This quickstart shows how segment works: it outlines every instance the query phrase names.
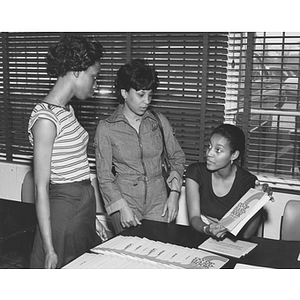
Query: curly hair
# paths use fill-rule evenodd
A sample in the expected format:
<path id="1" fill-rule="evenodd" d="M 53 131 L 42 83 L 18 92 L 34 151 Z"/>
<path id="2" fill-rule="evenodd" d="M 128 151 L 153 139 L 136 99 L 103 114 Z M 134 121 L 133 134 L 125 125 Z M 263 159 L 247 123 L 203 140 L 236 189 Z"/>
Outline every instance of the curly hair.
<path id="1" fill-rule="evenodd" d="M 83 37 L 77 36 L 72 36 L 66 35 L 61 38 L 59 42 L 54 45 L 50 46 L 47 57 L 47 72 L 49 76 L 58 77 L 62 77 L 66 75 L 70 71 L 84 71 L 93 65 L 103 57 L 104 50 L 100 42 Z"/>
<path id="2" fill-rule="evenodd" d="M 159 81 L 157 74 L 154 68 L 149 66 L 147 61 L 143 59 L 135 59 L 130 62 L 124 65 L 120 68 L 117 74 L 117 78 L 115 79 L 115 83 L 116 93 L 120 103 L 125 102 L 121 94 L 121 89 L 125 89 L 128 92 L 132 88 L 136 90 L 150 90 L 155 91 L 158 85 Z"/>
<path id="3" fill-rule="evenodd" d="M 238 158 L 243 157 L 245 150 L 245 136 L 243 130 L 238 127 L 234 125 L 230 124 L 222 124 L 213 130 L 211 136 L 214 134 L 219 134 L 228 140 L 230 148 L 232 153 L 238 150 L 240 154 Z"/>

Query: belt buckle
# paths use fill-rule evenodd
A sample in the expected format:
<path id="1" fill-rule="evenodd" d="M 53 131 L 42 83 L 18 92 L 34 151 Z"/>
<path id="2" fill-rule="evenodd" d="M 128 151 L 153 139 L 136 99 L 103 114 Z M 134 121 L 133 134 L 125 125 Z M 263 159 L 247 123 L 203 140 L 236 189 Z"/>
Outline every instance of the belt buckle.
<path id="1" fill-rule="evenodd" d="M 141 181 L 147 182 L 148 181 L 148 177 L 146 176 L 142 176 L 138 177 L 139 178 L 136 180 Z"/>

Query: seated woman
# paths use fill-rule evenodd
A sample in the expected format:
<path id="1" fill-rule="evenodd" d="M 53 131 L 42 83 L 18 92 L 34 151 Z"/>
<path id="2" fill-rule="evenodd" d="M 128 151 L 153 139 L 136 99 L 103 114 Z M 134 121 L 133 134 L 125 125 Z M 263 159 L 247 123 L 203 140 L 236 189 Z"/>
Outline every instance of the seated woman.
<path id="1" fill-rule="evenodd" d="M 206 154 L 206 163 L 197 162 L 189 165 L 186 172 L 186 198 L 190 224 L 196 230 L 217 238 L 223 238 L 227 232 L 226 228 L 217 223 L 250 188 L 254 188 L 258 182 L 257 177 L 245 170 L 235 163 L 243 155 L 245 148 L 245 137 L 243 131 L 234 125 L 226 124 L 222 124 L 213 130 Z M 261 212 L 259 212 L 252 217 L 240 232 L 238 236 L 240 238 L 248 239 L 256 232 L 260 222 Z"/>

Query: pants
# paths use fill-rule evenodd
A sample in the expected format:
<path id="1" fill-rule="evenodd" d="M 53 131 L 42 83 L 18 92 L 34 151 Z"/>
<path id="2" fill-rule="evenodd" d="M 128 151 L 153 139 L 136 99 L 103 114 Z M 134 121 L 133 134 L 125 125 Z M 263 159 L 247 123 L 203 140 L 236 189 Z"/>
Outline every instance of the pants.
<path id="1" fill-rule="evenodd" d="M 167 213 L 163 218 L 162 216 L 163 208 L 167 199 L 167 193 L 163 177 L 160 175 L 154 177 L 147 181 L 143 180 L 143 177 L 138 177 L 137 179 L 133 179 L 129 176 L 118 177 L 117 182 L 118 186 L 121 191 L 123 196 L 127 203 L 139 220 L 145 219 L 164 222 L 167 222 Z M 116 212 L 111 214 L 111 218 L 114 229 L 117 234 L 124 229 L 120 222 L 120 212 Z"/>
<path id="2" fill-rule="evenodd" d="M 58 257 L 58 263 L 57 268 L 60 268 L 93 247 L 101 243 L 101 240 L 97 234 L 95 226 L 96 210 L 96 204 L 94 190 L 89 180 L 84 181 L 64 184 L 51 184 L 49 193 L 50 197 L 50 212 L 52 236 L 52 240 L 55 251 Z M 30 268 L 44 268 L 45 256 L 41 234 L 38 226 L 31 256 Z"/>

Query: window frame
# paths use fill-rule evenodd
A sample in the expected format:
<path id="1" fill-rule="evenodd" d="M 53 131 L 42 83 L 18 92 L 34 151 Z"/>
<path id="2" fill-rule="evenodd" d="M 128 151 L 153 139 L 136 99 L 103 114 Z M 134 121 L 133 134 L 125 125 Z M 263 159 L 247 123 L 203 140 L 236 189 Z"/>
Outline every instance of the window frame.
<path id="1" fill-rule="evenodd" d="M 296 119 L 300 112 L 284 108 L 294 101 L 299 109 L 300 104 L 299 93 L 299 77 L 300 63 L 290 62 L 291 58 L 300 61 L 300 33 L 232 32 L 229 35 L 228 75 L 226 99 L 225 122 L 236 124 L 244 130 L 246 137 L 246 149 L 243 166 L 258 176 L 260 180 L 270 183 L 276 189 L 285 189 L 292 192 L 299 190 L 300 182 L 300 174 L 295 172 L 297 161 L 296 154 L 286 155 L 290 152 L 295 151 L 296 146 L 286 138 L 288 130 L 281 127 L 282 119 L 295 118 L 294 125 L 292 121 L 286 122 L 284 126 L 295 126 L 297 135 Z M 298 79 L 298 83 L 287 93 L 290 77 L 294 80 Z M 286 164 L 291 164 L 291 172 L 284 170 Z M 261 130 L 259 135 L 254 139 L 255 130 Z M 268 150 L 276 143 L 276 150 Z M 289 96 L 291 92 L 296 93 L 293 97 Z M 259 124 L 254 125 L 255 117 Z M 298 42 L 292 41 L 298 38 Z M 294 155 L 292 159 L 288 157 Z"/>

